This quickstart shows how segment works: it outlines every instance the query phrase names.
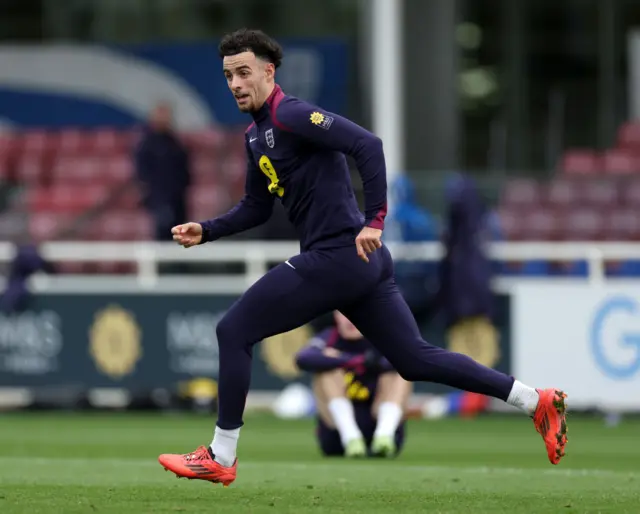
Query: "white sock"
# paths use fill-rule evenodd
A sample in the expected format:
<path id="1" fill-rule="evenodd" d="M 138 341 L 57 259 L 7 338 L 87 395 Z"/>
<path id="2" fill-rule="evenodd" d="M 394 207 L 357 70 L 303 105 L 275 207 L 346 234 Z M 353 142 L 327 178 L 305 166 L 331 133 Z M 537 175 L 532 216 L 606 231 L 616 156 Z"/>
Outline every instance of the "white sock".
<path id="1" fill-rule="evenodd" d="M 233 466 L 236 458 L 236 450 L 239 437 L 240 428 L 229 430 L 222 429 L 216 426 L 213 440 L 211 444 L 211 450 L 215 457 L 215 461 L 222 465 L 222 466 L 229 467 Z"/>
<path id="2" fill-rule="evenodd" d="M 378 408 L 378 412 L 377 423 L 374 435 L 374 437 L 393 437 L 402 419 L 403 413 L 403 409 L 399 404 L 392 402 L 382 402 Z"/>
<path id="3" fill-rule="evenodd" d="M 533 416 L 539 400 L 539 394 L 535 389 L 525 385 L 517 380 L 515 380 L 511 391 L 507 399 L 507 403 L 518 408 L 529 415 Z"/>
<path id="4" fill-rule="evenodd" d="M 341 397 L 329 400 L 328 407 L 340 436 L 343 445 L 346 445 L 351 440 L 363 437 L 361 432 L 357 424 L 352 403 L 346 397 Z"/>

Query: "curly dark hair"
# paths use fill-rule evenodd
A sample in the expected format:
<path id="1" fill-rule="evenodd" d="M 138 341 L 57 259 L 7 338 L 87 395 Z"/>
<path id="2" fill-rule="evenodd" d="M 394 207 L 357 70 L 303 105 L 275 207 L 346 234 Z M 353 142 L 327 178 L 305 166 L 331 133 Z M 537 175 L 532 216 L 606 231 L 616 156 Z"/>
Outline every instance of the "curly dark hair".
<path id="1" fill-rule="evenodd" d="M 281 46 L 273 39 L 260 30 L 253 30 L 244 28 L 225 35 L 220 42 L 218 49 L 220 57 L 231 56 L 247 51 L 253 52 L 257 57 L 272 63 L 277 68 L 281 65 L 283 54 Z"/>

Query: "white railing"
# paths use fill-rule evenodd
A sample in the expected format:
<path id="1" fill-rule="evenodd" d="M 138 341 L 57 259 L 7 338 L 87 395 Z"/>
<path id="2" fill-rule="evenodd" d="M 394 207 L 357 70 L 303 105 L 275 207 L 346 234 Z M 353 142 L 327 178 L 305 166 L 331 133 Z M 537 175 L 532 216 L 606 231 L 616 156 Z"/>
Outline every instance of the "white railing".
<path id="1" fill-rule="evenodd" d="M 284 261 L 299 252 L 298 244 L 294 242 L 245 241 L 239 242 L 219 241 L 189 249 L 185 249 L 172 243 L 138 242 L 50 242 L 42 244 L 41 251 L 44 257 L 52 262 L 93 262 L 104 261 L 137 263 L 137 286 L 146 289 L 155 287 L 159 279 L 158 263 L 177 262 L 203 263 L 207 262 L 230 263 L 245 263 L 244 287 L 263 275 L 271 263 Z M 497 260 L 516 261 L 536 259 L 560 261 L 587 260 L 589 264 L 588 280 L 595 285 L 605 280 L 604 260 L 619 260 L 640 259 L 640 243 L 614 242 L 574 242 L 568 243 L 534 242 L 512 243 L 493 243 L 488 246 L 488 255 Z M 438 243 L 387 244 L 395 260 L 436 260 L 442 257 L 442 246 Z M 12 243 L 0 242 L 0 261 L 7 262 L 14 256 L 15 248 Z"/>

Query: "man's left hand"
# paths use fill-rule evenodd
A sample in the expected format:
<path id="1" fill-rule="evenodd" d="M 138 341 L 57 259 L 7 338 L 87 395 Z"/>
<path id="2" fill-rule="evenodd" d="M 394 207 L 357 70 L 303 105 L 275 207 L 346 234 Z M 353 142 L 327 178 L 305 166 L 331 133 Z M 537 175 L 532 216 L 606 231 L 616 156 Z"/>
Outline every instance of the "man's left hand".
<path id="1" fill-rule="evenodd" d="M 372 253 L 377 249 L 381 248 L 382 244 L 381 240 L 382 234 L 382 230 L 369 227 L 364 227 L 355 240 L 358 256 L 367 263 L 369 262 L 368 254 Z"/>

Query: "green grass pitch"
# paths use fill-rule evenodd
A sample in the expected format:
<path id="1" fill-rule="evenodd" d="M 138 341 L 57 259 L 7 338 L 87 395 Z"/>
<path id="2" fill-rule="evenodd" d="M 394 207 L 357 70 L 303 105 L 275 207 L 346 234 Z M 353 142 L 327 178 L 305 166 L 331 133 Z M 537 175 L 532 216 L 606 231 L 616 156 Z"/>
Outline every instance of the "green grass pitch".
<path id="1" fill-rule="evenodd" d="M 474 420 L 449 419 L 438 421 L 411 420 L 408 427 L 408 442 L 402 455 L 393 461 L 367 460 L 353 461 L 321 459 L 315 445 L 312 420 L 280 421 L 266 415 L 248 415 L 240 438 L 238 480 L 229 488 L 198 481 L 179 480 L 156 464 L 159 452 L 185 452 L 210 441 L 213 427 L 211 418 L 187 415 L 13 413 L 0 415 L 0 514 L 113 513 L 123 514 L 204 513 L 418 513 L 640 513 L 640 420 L 625 420 L 617 427 L 607 428 L 600 419 L 576 416 L 570 418 L 567 456 L 557 468 L 548 463 L 542 441 L 525 417 L 490 415 Z"/>

